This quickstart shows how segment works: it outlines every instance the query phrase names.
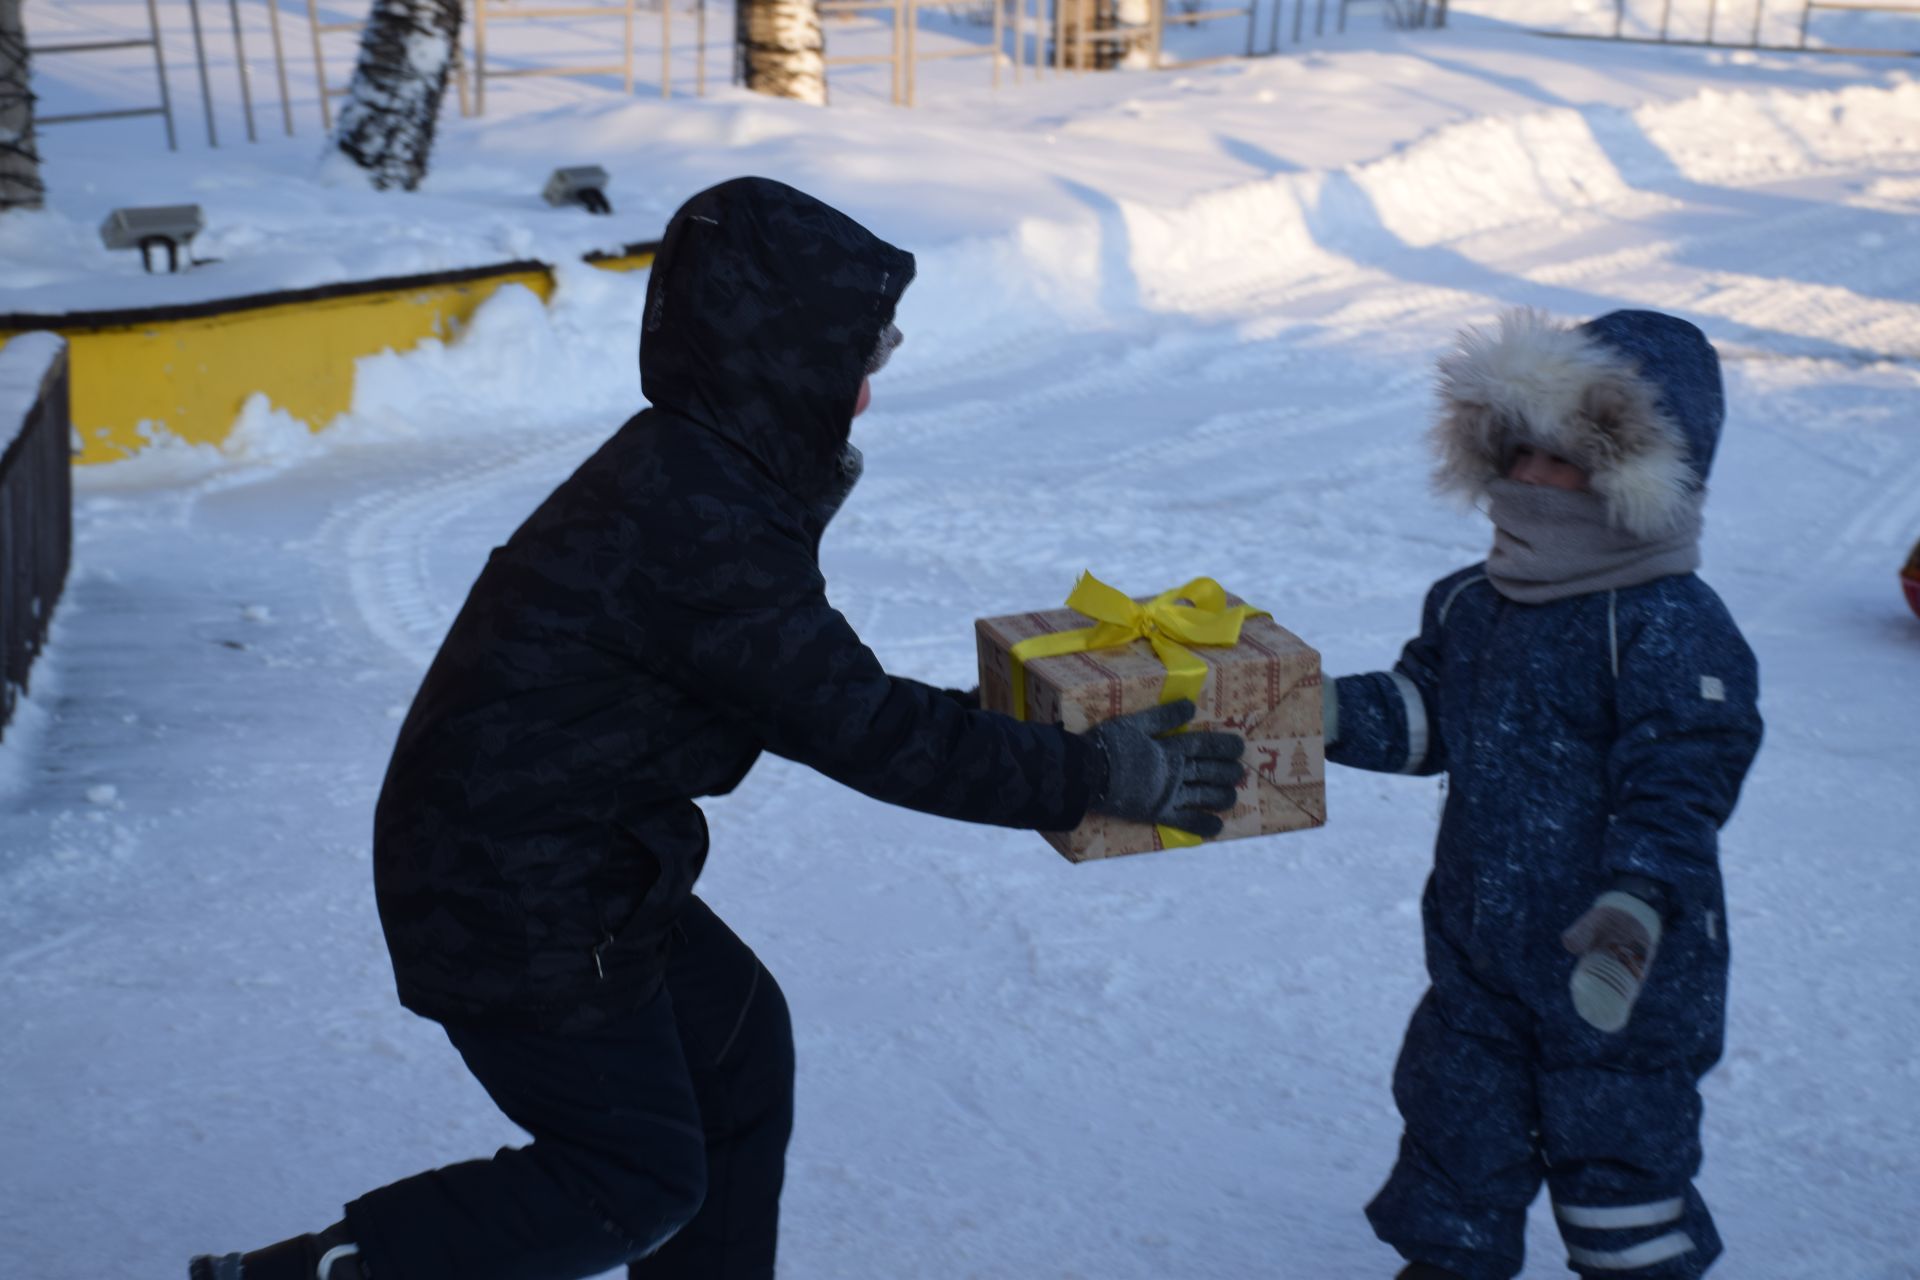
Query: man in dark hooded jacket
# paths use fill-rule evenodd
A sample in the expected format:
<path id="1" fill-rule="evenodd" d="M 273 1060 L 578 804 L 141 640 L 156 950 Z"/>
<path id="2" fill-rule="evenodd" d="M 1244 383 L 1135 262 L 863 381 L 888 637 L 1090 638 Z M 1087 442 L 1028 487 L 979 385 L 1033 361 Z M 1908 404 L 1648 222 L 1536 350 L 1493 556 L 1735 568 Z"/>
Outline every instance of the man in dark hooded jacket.
<path id="1" fill-rule="evenodd" d="M 1437 582 L 1426 599 L 1420 632 L 1391 671 L 1339 678 L 1328 700 L 1328 759 L 1357 768 L 1447 777 L 1446 805 L 1422 910 L 1431 987 L 1412 1017 L 1393 1082 L 1405 1126 L 1397 1166 L 1367 1212 L 1376 1233 L 1409 1260 L 1402 1280 L 1506 1280 L 1520 1272 L 1528 1206 L 1546 1180 L 1572 1269 L 1586 1277 L 1692 1280 L 1721 1252 L 1713 1221 L 1692 1181 L 1701 1159 L 1698 1081 L 1722 1051 L 1728 949 L 1717 841 L 1761 740 L 1756 660 L 1718 596 L 1695 575 L 1705 486 L 1725 412 L 1717 356 L 1699 329 L 1670 315 L 1624 310 L 1569 328 L 1524 311 L 1505 315 L 1497 333 L 1469 331 L 1441 367 L 1441 486 L 1484 502 L 1496 528 L 1490 558 Z"/>
<path id="2" fill-rule="evenodd" d="M 533 1143 L 405 1179 L 348 1203 L 342 1223 L 250 1253 L 194 1259 L 195 1280 L 563 1280 L 627 1264 L 636 1278 L 770 1278 L 792 1101 L 793 1044 L 784 997 L 756 956 L 691 892 L 708 850 L 697 798 L 731 791 L 765 749 L 805 764 L 875 798 L 958 820 L 1046 830 L 1072 829 L 1090 809 L 1215 834 L 1240 772 L 1241 739 L 1226 733 L 1158 737 L 1192 716 L 1190 702 L 1109 722 L 1081 736 L 980 711 L 971 697 L 888 675 L 827 599 L 816 555 L 821 534 L 860 472 L 848 427 L 870 396 L 868 380 L 900 338 L 892 320 L 914 260 L 819 201 L 770 180 L 738 179 L 694 196 L 670 221 L 649 282 L 641 347 L 642 387 L 652 406 L 627 423 L 493 552 L 424 680 L 400 733 L 375 816 L 376 896 L 403 1005 L 442 1024 L 471 1071 Z"/>

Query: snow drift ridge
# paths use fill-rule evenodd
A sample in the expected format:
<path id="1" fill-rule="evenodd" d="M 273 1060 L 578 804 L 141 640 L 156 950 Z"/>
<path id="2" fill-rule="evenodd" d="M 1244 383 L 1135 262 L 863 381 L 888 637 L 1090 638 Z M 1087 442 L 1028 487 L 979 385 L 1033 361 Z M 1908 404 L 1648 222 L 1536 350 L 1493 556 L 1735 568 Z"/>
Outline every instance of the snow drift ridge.
<path id="1" fill-rule="evenodd" d="M 1759 181 L 1875 158 L 1920 154 L 1920 82 L 1812 93 L 1703 91 L 1688 98 L 1625 110 L 1600 106 L 1478 118 L 1444 127 L 1381 159 L 1335 170 L 1284 174 L 1215 191 L 1170 208 L 1090 192 L 1085 219 L 1028 219 L 1010 233 L 918 247 L 919 279 L 906 296 L 900 321 L 910 337 L 886 375 L 891 382 L 940 380 L 946 371 L 1066 328 L 1097 328 L 1158 312 L 1235 315 L 1278 308 L 1288 290 L 1360 279 L 1390 258 L 1478 234 L 1708 184 Z M 634 350 L 645 275 L 617 276 L 563 263 L 551 305 L 510 286 L 485 303 L 460 339 L 359 360 L 353 409 L 323 435 L 339 442 L 458 432 L 525 430 L 525 422 L 618 418 L 639 404 Z M 230 460 L 277 463 L 298 424 L 264 422 L 258 405 L 242 416 L 222 458 L 205 446 L 193 471 Z M 158 459 L 111 465 L 151 473 Z"/>
<path id="2" fill-rule="evenodd" d="M 1093 226 L 1030 221 L 1010 237 L 958 242 L 922 253 L 919 281 L 906 299 L 907 325 L 922 340 L 903 349 L 901 366 L 913 370 L 935 346 L 943 353 L 994 346 L 1064 321 L 1096 324 L 1119 309 L 1204 313 L 1229 302 L 1360 269 L 1390 254 L 1439 245 L 1459 238 L 1693 184 L 1748 182 L 1805 173 L 1836 164 L 1920 152 L 1920 82 L 1886 88 L 1863 86 L 1819 93 L 1703 91 L 1686 99 L 1628 110 L 1606 107 L 1553 110 L 1450 124 L 1381 159 L 1337 170 L 1286 174 L 1209 193 L 1175 209 L 1114 200 Z"/>

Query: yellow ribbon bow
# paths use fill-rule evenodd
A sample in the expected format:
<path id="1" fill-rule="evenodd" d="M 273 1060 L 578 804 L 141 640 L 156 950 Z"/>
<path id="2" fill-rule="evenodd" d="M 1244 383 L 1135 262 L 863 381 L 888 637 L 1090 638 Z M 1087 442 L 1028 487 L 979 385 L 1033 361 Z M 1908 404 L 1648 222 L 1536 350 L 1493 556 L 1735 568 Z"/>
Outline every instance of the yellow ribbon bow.
<path id="1" fill-rule="evenodd" d="M 1070 608 L 1097 621 L 1095 625 L 1030 638 L 1011 646 L 1013 717 L 1024 720 L 1027 714 L 1025 664 L 1035 659 L 1121 646 L 1143 638 L 1150 643 L 1167 672 L 1158 701 L 1163 704 L 1198 697 L 1206 682 L 1207 664 L 1186 646 L 1230 647 L 1237 644 L 1245 620 L 1270 615 L 1247 604 L 1228 606 L 1226 590 L 1216 581 L 1202 576 L 1140 604 L 1087 572 L 1083 574 L 1065 603 Z M 1164 847 L 1190 847 L 1202 843 L 1200 836 L 1162 825 L 1158 829 Z"/>

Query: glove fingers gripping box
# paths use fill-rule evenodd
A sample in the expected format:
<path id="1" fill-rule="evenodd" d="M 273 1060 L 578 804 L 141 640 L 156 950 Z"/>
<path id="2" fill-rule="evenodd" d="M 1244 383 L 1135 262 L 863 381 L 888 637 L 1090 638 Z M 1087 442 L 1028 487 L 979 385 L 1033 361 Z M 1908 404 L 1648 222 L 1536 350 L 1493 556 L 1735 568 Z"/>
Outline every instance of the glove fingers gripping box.
<path id="1" fill-rule="evenodd" d="M 1326 821 L 1320 654 L 1264 615 L 1247 619 L 1234 646 L 1189 646 L 1208 668 L 1191 728 L 1237 732 L 1247 740 L 1244 780 L 1214 842 L 1323 826 Z M 1103 721 L 1158 704 L 1167 669 L 1146 640 L 1136 640 L 1121 646 L 1033 659 L 1024 664 L 1026 718 L 1082 732 Z M 1092 621 L 1071 608 L 1058 609 L 977 620 L 981 706 L 992 711 L 1014 715 L 1012 646 L 1032 637 L 1085 627 Z M 1041 835 L 1070 861 L 1079 862 L 1165 848 L 1157 826 L 1091 813 L 1075 830 Z"/>

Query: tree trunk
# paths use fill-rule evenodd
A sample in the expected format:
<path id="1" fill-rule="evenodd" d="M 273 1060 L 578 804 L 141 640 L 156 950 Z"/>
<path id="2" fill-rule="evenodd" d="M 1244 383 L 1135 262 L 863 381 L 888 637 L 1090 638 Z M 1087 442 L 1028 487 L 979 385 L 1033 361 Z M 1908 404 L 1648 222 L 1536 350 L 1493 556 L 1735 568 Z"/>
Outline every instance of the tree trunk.
<path id="1" fill-rule="evenodd" d="M 461 22 L 461 0 L 376 0 L 362 35 L 358 63 L 336 126 L 333 146 L 367 172 L 374 188 L 414 190 L 425 176 L 439 112 L 455 57 Z"/>
<path id="2" fill-rule="evenodd" d="M 22 14 L 22 0 L 0 0 L 0 212 L 15 208 L 38 209 L 45 200 L 33 127 L 33 95 L 30 89 L 29 61 Z"/>
<path id="3" fill-rule="evenodd" d="M 737 59 L 741 81 L 749 90 L 821 105 L 826 102 L 824 39 L 815 0 L 738 0 L 736 29 Z"/>
<path id="4" fill-rule="evenodd" d="M 1147 27 L 1152 11 L 1146 0 L 1059 0 L 1064 5 L 1061 62 L 1067 68 L 1104 70 L 1116 68 L 1138 50 L 1144 58 L 1149 42 Z M 1127 40 L 1094 37 L 1129 28 Z"/>

